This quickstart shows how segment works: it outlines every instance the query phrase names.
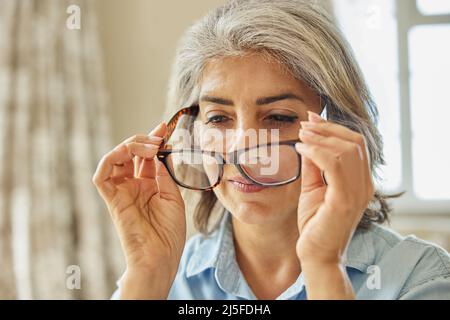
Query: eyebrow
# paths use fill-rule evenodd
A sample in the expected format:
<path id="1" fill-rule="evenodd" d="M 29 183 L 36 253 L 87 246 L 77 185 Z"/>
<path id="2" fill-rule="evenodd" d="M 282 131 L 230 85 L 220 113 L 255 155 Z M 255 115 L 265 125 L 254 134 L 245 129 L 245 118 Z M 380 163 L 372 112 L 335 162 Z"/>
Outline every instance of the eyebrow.
<path id="1" fill-rule="evenodd" d="M 284 93 L 278 95 L 266 97 L 259 98 L 256 100 L 256 104 L 259 105 L 264 105 L 273 103 L 278 101 L 287 100 L 298 100 L 304 102 L 303 98 L 295 94 L 291 93 Z"/>
<path id="2" fill-rule="evenodd" d="M 204 96 L 201 96 L 199 101 L 202 102 L 209 102 L 217 104 L 230 106 L 234 105 L 234 102 L 231 100 L 218 97 L 215 97 L 207 95 L 202 95 Z"/>
<path id="3" fill-rule="evenodd" d="M 256 101 L 256 105 L 265 105 L 284 100 L 298 100 L 302 102 L 306 102 L 305 101 L 302 97 L 292 93 L 284 93 L 278 95 L 258 98 Z M 223 98 L 206 95 L 202 95 L 200 99 L 200 102 L 209 102 L 217 104 L 229 106 L 233 106 L 234 104 L 233 100 Z"/>

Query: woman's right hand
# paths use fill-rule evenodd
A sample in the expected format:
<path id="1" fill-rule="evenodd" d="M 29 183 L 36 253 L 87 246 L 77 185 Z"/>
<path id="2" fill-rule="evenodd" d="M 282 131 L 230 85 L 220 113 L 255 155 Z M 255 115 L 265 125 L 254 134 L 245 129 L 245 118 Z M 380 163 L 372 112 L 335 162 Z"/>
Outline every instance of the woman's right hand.
<path id="1" fill-rule="evenodd" d="M 94 175 L 93 182 L 104 200 L 107 206 L 114 224 L 119 236 L 126 260 L 127 268 L 122 287 L 121 298 L 166 298 L 177 271 L 185 243 L 186 233 L 186 224 L 184 203 L 177 185 L 171 178 L 164 165 L 155 157 L 167 128 L 163 122 L 148 135 L 137 135 L 125 140 L 102 158 Z"/>

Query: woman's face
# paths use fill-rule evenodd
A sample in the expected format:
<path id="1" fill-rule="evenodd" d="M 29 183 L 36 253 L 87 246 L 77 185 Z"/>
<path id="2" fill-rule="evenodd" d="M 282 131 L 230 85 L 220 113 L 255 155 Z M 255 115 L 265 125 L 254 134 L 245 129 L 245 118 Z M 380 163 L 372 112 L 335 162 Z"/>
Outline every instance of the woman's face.
<path id="1" fill-rule="evenodd" d="M 210 61 L 205 67 L 200 86 L 200 118 L 205 128 L 217 130 L 224 133 L 226 151 L 231 151 L 254 145 L 248 139 L 255 136 L 246 132 L 256 132 L 259 138 L 266 133 L 270 142 L 270 130 L 277 129 L 280 141 L 297 139 L 301 121 L 307 120 L 307 111 L 320 112 L 320 99 L 305 83 L 296 79 L 282 68 L 275 60 L 256 54 L 250 54 L 243 57 L 228 57 Z M 235 166 L 225 164 L 223 178 L 214 191 L 220 202 L 240 221 L 252 224 L 260 224 L 288 218 L 289 215 L 296 213 L 300 191 L 300 178 L 292 183 L 279 187 L 259 188 L 244 178 Z M 280 171 L 290 164 L 280 159 Z"/>

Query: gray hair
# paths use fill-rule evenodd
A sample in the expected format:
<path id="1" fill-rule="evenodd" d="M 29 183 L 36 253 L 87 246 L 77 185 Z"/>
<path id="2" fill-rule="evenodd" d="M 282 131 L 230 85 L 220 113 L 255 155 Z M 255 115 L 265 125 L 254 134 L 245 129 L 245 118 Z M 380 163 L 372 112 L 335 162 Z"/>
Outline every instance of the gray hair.
<path id="1" fill-rule="evenodd" d="M 327 113 L 330 120 L 344 125 L 362 134 L 367 142 L 372 173 L 377 176 L 376 169 L 379 165 L 384 164 L 381 137 L 376 127 L 378 114 L 377 109 L 368 89 L 361 71 L 347 42 L 336 26 L 332 17 L 324 8 L 315 2 L 303 0 L 231 0 L 224 5 L 214 9 L 188 29 L 178 46 L 169 84 L 168 97 L 167 116 L 175 113 L 178 109 L 198 102 L 199 89 L 198 85 L 205 65 L 210 60 L 228 56 L 240 56 L 253 52 L 258 52 L 276 59 L 296 78 L 305 82 L 320 95 L 326 97 L 328 101 Z M 378 208 L 368 207 L 359 226 L 366 227 L 372 222 L 385 222 L 389 209 L 385 199 L 389 198 L 376 191 L 372 204 L 379 204 Z M 195 216 L 196 227 L 206 233 L 211 210 L 215 207 L 217 200 L 213 192 L 203 194 L 197 205 Z"/>

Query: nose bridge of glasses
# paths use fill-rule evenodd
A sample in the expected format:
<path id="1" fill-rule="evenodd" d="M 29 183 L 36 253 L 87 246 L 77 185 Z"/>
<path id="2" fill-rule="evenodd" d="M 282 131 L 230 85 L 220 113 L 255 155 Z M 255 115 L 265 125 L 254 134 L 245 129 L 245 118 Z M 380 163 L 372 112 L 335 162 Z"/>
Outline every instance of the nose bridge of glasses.
<path id="1" fill-rule="evenodd" d="M 242 161 L 242 157 L 248 149 L 238 149 L 240 150 L 235 150 L 228 152 L 212 152 L 209 154 L 213 155 L 216 160 L 217 161 L 224 165 L 227 164 L 233 165 L 237 165 L 244 164 L 244 161 Z"/>
<path id="2" fill-rule="evenodd" d="M 231 151 L 223 155 L 226 164 L 231 164 L 238 165 L 261 164 L 265 164 L 266 162 L 279 155 L 279 147 L 278 143 L 269 143 L 267 144 L 262 144 L 250 147 L 240 148 L 241 149 Z"/>

